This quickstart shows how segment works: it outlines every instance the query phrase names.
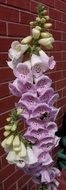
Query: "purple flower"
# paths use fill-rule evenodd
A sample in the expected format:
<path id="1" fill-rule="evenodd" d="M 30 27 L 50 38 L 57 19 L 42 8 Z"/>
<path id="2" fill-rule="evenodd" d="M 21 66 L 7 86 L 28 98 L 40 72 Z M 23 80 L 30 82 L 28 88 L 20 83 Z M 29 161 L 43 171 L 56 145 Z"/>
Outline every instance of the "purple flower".
<path id="1" fill-rule="evenodd" d="M 57 93 L 53 95 L 50 99 L 48 103 L 50 106 L 54 106 L 53 105 L 57 100 L 59 98 L 59 94 Z"/>
<path id="2" fill-rule="evenodd" d="M 27 106 L 29 110 L 33 110 L 33 109 L 37 104 L 37 97 L 36 96 L 37 94 L 34 95 L 34 94 L 28 92 L 24 94 L 23 95 L 21 99 L 21 102 Z"/>
<path id="3" fill-rule="evenodd" d="M 27 62 L 19 63 L 15 69 L 13 71 L 15 76 L 23 82 L 24 85 L 26 81 L 27 83 L 27 81 L 33 83 L 33 78 L 32 74 L 31 69 L 30 61 L 25 61 Z"/>

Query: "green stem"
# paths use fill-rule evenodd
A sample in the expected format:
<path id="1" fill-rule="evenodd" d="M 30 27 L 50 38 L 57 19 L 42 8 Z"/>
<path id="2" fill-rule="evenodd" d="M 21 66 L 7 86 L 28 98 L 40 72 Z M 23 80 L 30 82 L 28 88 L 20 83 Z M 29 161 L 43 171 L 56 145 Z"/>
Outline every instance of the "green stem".
<path id="1" fill-rule="evenodd" d="M 46 184 L 43 184 L 41 185 L 39 190 L 48 190 L 48 188 Z"/>

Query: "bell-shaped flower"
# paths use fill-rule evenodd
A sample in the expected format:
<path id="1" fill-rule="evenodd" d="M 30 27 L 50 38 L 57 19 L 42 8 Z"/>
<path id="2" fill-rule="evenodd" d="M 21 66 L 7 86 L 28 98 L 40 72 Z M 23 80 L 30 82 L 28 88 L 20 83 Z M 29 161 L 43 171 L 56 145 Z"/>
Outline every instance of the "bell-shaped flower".
<path id="1" fill-rule="evenodd" d="M 39 103 L 33 111 L 32 114 L 32 116 L 40 118 L 40 120 L 44 120 L 48 118 L 49 112 L 50 114 L 51 108 L 47 105 L 49 104 L 43 103 L 44 104 L 40 103 Z"/>
<path id="2" fill-rule="evenodd" d="M 19 88 L 19 80 L 17 79 L 16 78 L 12 84 L 10 81 L 9 85 L 9 89 L 11 93 L 15 96 L 21 97 L 22 93 L 22 92 Z"/>
<path id="3" fill-rule="evenodd" d="M 46 127 L 49 132 L 53 132 L 51 133 L 55 135 L 55 133 L 57 130 L 57 124 L 54 122 L 51 121 L 47 123 L 46 126 Z"/>
<path id="4" fill-rule="evenodd" d="M 39 94 L 40 96 L 45 90 L 46 92 L 46 89 L 50 87 L 52 83 L 52 81 L 48 76 L 44 75 L 42 75 L 42 76 L 36 79 L 35 80 L 36 85 L 37 89 L 37 91 Z"/>
<path id="5" fill-rule="evenodd" d="M 42 149 L 40 149 L 36 146 L 34 144 L 33 149 L 33 150 L 40 163 L 42 163 L 42 166 L 46 166 L 51 164 L 53 161 L 49 153 L 47 152 L 42 152 Z"/>
<path id="6" fill-rule="evenodd" d="M 28 45 L 23 45 L 18 42 L 20 41 L 13 41 L 11 45 L 11 48 L 9 50 L 8 55 L 11 60 L 12 61 L 7 61 L 8 66 L 12 69 L 14 69 L 17 65 L 18 63 L 22 61 L 23 55 L 28 48 Z"/>
<path id="7" fill-rule="evenodd" d="M 33 54 L 31 58 L 31 60 L 32 72 L 35 78 L 36 77 L 37 78 L 41 76 L 43 72 L 43 63 L 40 57 L 40 56 Z"/>
<path id="8" fill-rule="evenodd" d="M 54 92 L 53 88 L 50 87 L 45 90 L 44 91 L 40 97 L 39 98 L 40 102 L 42 103 L 46 102 L 47 104 L 48 102 L 54 93 Z"/>
<path id="9" fill-rule="evenodd" d="M 55 60 L 54 62 L 54 57 L 53 56 L 49 57 L 42 49 L 41 51 L 40 49 L 39 54 L 44 66 L 43 68 L 43 72 L 46 72 L 49 68 L 50 70 L 54 69 L 54 68 L 56 64 Z"/>
<path id="10" fill-rule="evenodd" d="M 23 82 L 24 85 L 27 81 L 33 83 L 33 79 L 31 69 L 30 61 L 26 61 L 22 63 L 19 63 L 15 69 L 13 70 L 14 74 L 17 78 Z"/>
<path id="11" fill-rule="evenodd" d="M 33 131 L 35 128 L 36 131 L 40 129 L 43 129 L 44 125 L 44 121 L 40 120 L 40 118 L 34 117 L 31 118 L 30 116 L 30 120 L 29 118 L 27 122 L 28 126 L 30 126 Z"/>
<path id="12" fill-rule="evenodd" d="M 31 93 L 28 92 L 24 94 L 23 95 L 21 99 L 21 102 L 27 106 L 29 111 L 30 110 L 31 110 L 36 106 L 37 102 L 37 98 L 35 93 L 35 95 Z"/>
<path id="13" fill-rule="evenodd" d="M 53 105 L 57 100 L 59 98 L 59 94 L 57 93 L 53 95 L 49 100 L 48 104 L 51 106 L 53 106 Z"/>
<path id="14" fill-rule="evenodd" d="M 51 107 L 50 120 L 51 121 L 55 121 L 58 114 L 60 110 L 60 108 Z"/>

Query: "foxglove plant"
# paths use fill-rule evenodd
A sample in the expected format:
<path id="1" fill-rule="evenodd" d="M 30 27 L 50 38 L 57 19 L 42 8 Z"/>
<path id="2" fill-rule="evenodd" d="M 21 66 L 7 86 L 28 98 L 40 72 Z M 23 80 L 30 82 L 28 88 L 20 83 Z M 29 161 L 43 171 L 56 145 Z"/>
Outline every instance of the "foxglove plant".
<path id="1" fill-rule="evenodd" d="M 12 42 L 11 47 L 8 54 L 11 61 L 6 62 L 10 68 L 13 69 L 13 73 L 16 78 L 13 82 L 9 83 L 9 89 L 12 94 L 19 97 L 19 101 L 15 105 L 15 109 L 7 120 L 8 124 L 4 127 L 5 129 L 4 134 L 5 138 L 2 143 L 2 147 L 4 148 L 7 153 L 7 160 L 10 164 L 14 164 L 22 169 L 31 176 L 33 180 L 36 184 L 40 184 L 41 188 L 51 190 L 57 190 L 58 183 L 56 177 L 61 174 L 58 169 L 53 166 L 53 160 L 51 155 L 51 151 L 57 146 L 59 142 L 59 138 L 54 134 L 57 130 L 57 126 L 55 120 L 60 109 L 56 108 L 54 104 L 59 96 L 58 93 L 54 93 L 52 86 L 52 80 L 44 73 L 49 70 L 51 70 L 55 67 L 56 63 L 53 56 L 49 57 L 42 49 L 43 47 L 49 49 L 53 47 L 52 45 L 54 41 L 52 34 L 48 32 L 52 24 L 48 22 L 49 20 L 49 16 L 47 16 L 47 12 L 44 6 L 40 5 L 38 8 L 38 16 L 34 22 L 30 22 L 31 28 L 31 35 L 24 38 L 21 42 L 17 41 Z M 25 133 L 21 135 L 18 131 L 19 125 L 19 120 L 25 120 L 27 127 Z M 28 54 L 28 60 L 24 61 L 25 54 Z"/>

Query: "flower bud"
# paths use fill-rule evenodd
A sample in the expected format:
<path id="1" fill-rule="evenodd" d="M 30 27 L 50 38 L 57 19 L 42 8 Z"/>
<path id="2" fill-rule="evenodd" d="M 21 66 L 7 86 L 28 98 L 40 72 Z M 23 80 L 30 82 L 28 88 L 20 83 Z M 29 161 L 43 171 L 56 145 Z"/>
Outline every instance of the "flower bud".
<path id="1" fill-rule="evenodd" d="M 36 21 L 39 22 L 41 21 L 40 17 L 36 17 Z"/>
<path id="2" fill-rule="evenodd" d="M 48 38 L 44 38 L 39 40 L 39 44 L 44 46 L 48 46 L 52 44 L 54 42 L 54 38 L 52 37 Z"/>
<path id="3" fill-rule="evenodd" d="M 4 134 L 5 138 L 6 137 L 10 134 L 10 131 L 5 131 Z"/>
<path id="4" fill-rule="evenodd" d="M 47 12 L 47 10 L 45 10 L 41 12 L 43 13 L 41 14 L 46 14 Z"/>
<path id="5" fill-rule="evenodd" d="M 46 21 L 46 19 L 45 18 L 41 18 L 41 23 L 45 23 Z"/>
<path id="6" fill-rule="evenodd" d="M 17 127 L 17 125 L 18 124 L 14 123 L 11 129 L 11 131 L 15 131 Z"/>
<path id="7" fill-rule="evenodd" d="M 11 130 L 12 126 L 13 125 L 6 125 L 4 126 L 5 130 Z"/>
<path id="8" fill-rule="evenodd" d="M 6 138 L 2 141 L 1 146 L 4 148 L 6 148 L 6 144 L 7 138 Z"/>
<path id="9" fill-rule="evenodd" d="M 47 38 L 52 37 L 52 34 L 48 32 L 42 32 L 41 35 L 42 38 Z"/>
<path id="10" fill-rule="evenodd" d="M 31 42 L 32 38 L 31 36 L 28 36 L 24 38 L 21 42 L 21 44 L 27 44 Z"/>
<path id="11" fill-rule="evenodd" d="M 9 117 L 5 120 L 9 122 L 11 119 L 10 117 Z"/>
<path id="12" fill-rule="evenodd" d="M 27 152 L 26 149 L 26 148 L 23 142 L 21 142 L 21 151 L 19 153 L 20 158 L 21 157 L 25 157 Z"/>
<path id="13" fill-rule="evenodd" d="M 16 147 L 20 146 L 20 140 L 18 135 L 16 135 L 13 141 L 13 146 Z"/>
<path id="14" fill-rule="evenodd" d="M 45 23 L 44 26 L 45 29 L 47 29 L 51 27 L 53 25 L 50 23 Z"/>
<path id="15" fill-rule="evenodd" d="M 49 16 L 45 16 L 45 19 L 48 20 L 50 19 Z"/>
<path id="16" fill-rule="evenodd" d="M 20 115 L 22 113 L 22 109 L 18 108 L 17 111 L 17 115 Z"/>
<path id="17" fill-rule="evenodd" d="M 34 39 L 38 39 L 40 35 L 40 31 L 35 28 L 32 29 L 32 34 Z"/>
<path id="18" fill-rule="evenodd" d="M 40 26 L 36 26 L 35 28 L 40 31 L 41 31 L 41 27 Z"/>
<path id="19" fill-rule="evenodd" d="M 30 25 L 33 26 L 33 22 L 30 22 Z"/>
<path id="20" fill-rule="evenodd" d="M 9 146 L 12 144 L 14 137 L 14 135 L 9 135 L 11 136 L 7 137 L 6 141 L 6 145 Z"/>

